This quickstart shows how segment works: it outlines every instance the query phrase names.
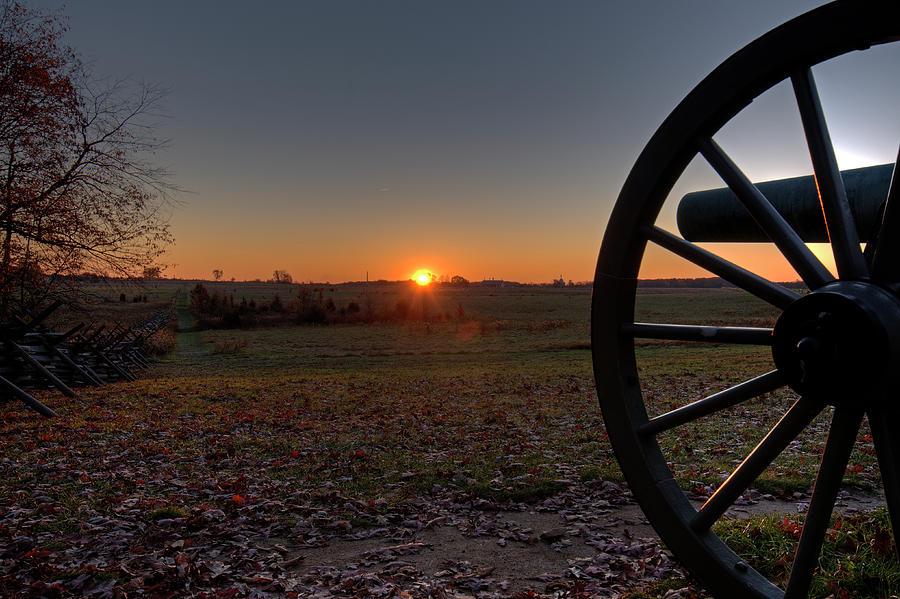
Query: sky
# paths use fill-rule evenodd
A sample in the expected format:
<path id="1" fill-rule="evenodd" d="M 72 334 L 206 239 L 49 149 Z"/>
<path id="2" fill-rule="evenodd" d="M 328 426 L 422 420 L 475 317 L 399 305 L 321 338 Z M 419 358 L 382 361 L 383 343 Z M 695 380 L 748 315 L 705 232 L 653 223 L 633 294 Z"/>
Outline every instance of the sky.
<path id="1" fill-rule="evenodd" d="M 268 279 L 277 268 L 299 281 L 398 280 L 423 267 L 439 275 L 541 282 L 557 278 L 590 280 L 609 213 L 633 162 L 658 125 L 691 88 L 726 57 L 771 28 L 824 2 L 796 0 L 563 1 L 514 0 L 434 2 L 415 0 L 329 0 L 249 3 L 227 0 L 79 1 L 33 0 L 29 7 L 62 11 L 71 27 L 65 38 L 98 76 L 146 81 L 168 88 L 158 133 L 172 141 L 155 159 L 173 171 L 173 182 L 183 189 L 169 223 L 177 241 L 164 258 L 169 276 L 210 279 L 213 268 L 239 280 Z M 900 116 L 889 102 L 900 90 L 900 57 L 893 46 L 819 66 L 814 70 L 842 169 L 895 160 Z M 757 101 L 715 137 L 755 181 L 812 173 L 793 100 L 782 84 Z M 756 245 L 720 249 L 773 280 L 798 278 L 770 249 Z M 641 277 L 710 275 L 660 251 L 650 251 Z M 706 164 L 691 164 L 672 196 L 722 185 Z M 674 231 L 669 203 L 658 222 Z"/>

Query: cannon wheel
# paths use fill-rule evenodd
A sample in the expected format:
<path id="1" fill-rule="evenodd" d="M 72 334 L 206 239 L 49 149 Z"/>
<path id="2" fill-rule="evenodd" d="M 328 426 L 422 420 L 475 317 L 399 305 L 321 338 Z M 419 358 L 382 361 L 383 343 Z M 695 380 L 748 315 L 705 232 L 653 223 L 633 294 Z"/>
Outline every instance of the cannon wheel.
<path id="1" fill-rule="evenodd" d="M 609 437 L 630 488 L 653 526 L 676 557 L 717 597 L 806 598 L 846 466 L 864 416 L 869 418 L 895 539 L 900 538 L 900 408 L 889 388 L 896 388 L 900 342 L 900 204 L 900 177 L 895 169 L 881 230 L 876 240 L 861 252 L 810 67 L 839 55 L 900 39 L 900 4 L 896 0 L 876 1 L 838 0 L 781 25 L 734 54 L 711 73 L 671 113 L 645 147 L 622 188 L 605 233 L 595 275 L 592 304 L 593 365 L 600 404 Z M 789 78 L 794 86 L 838 268 L 836 280 L 714 141 L 714 134 L 761 93 Z M 823 410 L 833 411 L 828 437 L 786 591 L 781 589 L 744 562 L 714 532 L 712 526 L 784 449 Z M 797 294 L 666 231 L 655 224 L 662 205 L 689 162 L 700 153 L 724 179 L 809 287 L 810 294 Z M 647 242 L 661 246 L 775 306 L 782 312 L 774 329 L 634 323 L 636 283 Z M 696 510 L 675 480 L 658 440 L 659 433 L 690 425 L 702 417 L 744 402 L 749 406 L 762 395 L 788 385 L 800 397 L 702 507 Z M 643 399 L 635 354 L 635 338 L 647 338 L 772 346 L 774 367 L 771 372 L 651 419 Z M 847 358 L 854 367 L 836 363 L 835 355 Z"/>

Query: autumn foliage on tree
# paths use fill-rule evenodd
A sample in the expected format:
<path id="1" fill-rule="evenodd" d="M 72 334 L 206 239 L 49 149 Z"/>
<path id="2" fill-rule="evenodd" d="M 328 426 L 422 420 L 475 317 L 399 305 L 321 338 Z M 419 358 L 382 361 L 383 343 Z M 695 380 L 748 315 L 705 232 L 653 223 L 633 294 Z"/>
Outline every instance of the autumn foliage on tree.
<path id="1" fill-rule="evenodd" d="M 65 27 L 60 17 L 36 12 L 10 0 L 0 0 L 0 320 L 15 307 L 27 307 L 62 289 L 71 275 L 85 273 L 134 278 L 153 266 L 171 239 L 167 224 L 171 187 L 163 170 L 153 165 L 150 157 L 163 143 L 155 138 L 152 119 L 161 96 L 158 88 L 132 85 L 126 82 L 100 82 L 92 78 L 73 51 L 60 41 Z"/>

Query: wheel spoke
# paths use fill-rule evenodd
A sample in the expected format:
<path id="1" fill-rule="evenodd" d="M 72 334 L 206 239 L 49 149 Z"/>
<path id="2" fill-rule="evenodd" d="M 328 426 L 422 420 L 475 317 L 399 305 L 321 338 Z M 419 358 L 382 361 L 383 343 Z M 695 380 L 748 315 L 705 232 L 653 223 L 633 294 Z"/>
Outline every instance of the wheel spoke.
<path id="1" fill-rule="evenodd" d="M 869 412 L 869 422 L 877 454 L 886 500 L 888 507 L 896 549 L 900 558 L 900 433 L 895 429 L 900 415 L 897 410 L 892 410 L 874 410 Z"/>
<path id="2" fill-rule="evenodd" d="M 697 531 L 708 530 L 772 462 L 822 410 L 822 404 L 801 396 L 780 420 L 726 480 L 719 487 L 700 509 L 690 524 Z"/>
<path id="3" fill-rule="evenodd" d="M 895 162 L 895 167 L 893 172 L 879 232 L 875 242 L 875 249 L 871 267 L 873 279 L 883 283 L 893 283 L 900 282 L 900 236 L 898 232 L 900 228 L 900 175 Z M 898 152 L 898 162 L 900 162 L 900 152 Z"/>
<path id="4" fill-rule="evenodd" d="M 754 219 L 775 244 L 810 289 L 815 289 L 833 280 L 833 276 L 806 246 L 800 237 L 766 198 L 712 139 L 704 139 L 699 144 L 699 150 L 709 163 L 719 174 Z"/>
<path id="5" fill-rule="evenodd" d="M 622 325 L 622 332 L 637 338 L 688 341 L 772 346 L 772 328 L 744 327 L 724 327 L 693 325 L 659 324 L 654 323 L 635 323 Z"/>
<path id="6" fill-rule="evenodd" d="M 653 418 L 639 428 L 638 433 L 642 435 L 653 435 L 690 422 L 713 413 L 733 406 L 766 393 L 776 390 L 786 384 L 783 375 L 779 371 L 775 370 L 674 410 Z"/>
<path id="7" fill-rule="evenodd" d="M 650 227 L 645 232 L 649 240 L 724 279 L 765 301 L 777 307 L 784 309 L 791 303 L 800 297 L 799 294 L 759 276 L 675 235 L 657 227 Z"/>
<path id="8" fill-rule="evenodd" d="M 785 594 L 785 599 L 798 599 L 807 597 L 825 535 L 845 470 L 859 430 L 863 415 L 862 411 L 838 407 L 834 412 L 830 431 L 796 552 Z"/>
<path id="9" fill-rule="evenodd" d="M 808 68 L 794 74 L 791 78 L 814 170 L 816 183 L 839 278 L 863 279 L 868 277 L 868 268 L 862 253 L 853 215 L 850 208 L 843 182 L 837 163 L 812 71 Z"/>

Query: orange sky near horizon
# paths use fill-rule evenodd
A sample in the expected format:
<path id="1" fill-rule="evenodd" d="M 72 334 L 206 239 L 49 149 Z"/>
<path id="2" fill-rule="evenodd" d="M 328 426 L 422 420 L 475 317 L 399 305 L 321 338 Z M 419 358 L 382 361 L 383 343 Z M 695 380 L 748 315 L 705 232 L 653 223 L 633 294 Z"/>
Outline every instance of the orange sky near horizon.
<path id="1" fill-rule="evenodd" d="M 573 256 L 567 267 L 560 267 L 555 257 L 540 256 L 540 252 L 521 256 L 511 251 L 503 252 L 493 248 L 493 254 L 487 259 L 479 252 L 490 248 L 470 247 L 466 248 L 440 247 L 431 252 L 420 251 L 411 243 L 402 244 L 397 256 L 388 248 L 374 249 L 361 255 L 346 251 L 330 257 L 330 268 L 317 275 L 293 267 L 290 260 L 266 259 L 271 265 L 261 265 L 259 257 L 236 250 L 234 256 L 223 256 L 219 250 L 205 252 L 199 247 L 182 263 L 166 271 L 167 277 L 211 279 L 213 267 L 224 270 L 224 279 L 251 280 L 271 278 L 274 269 L 287 270 L 296 281 L 339 282 L 369 280 L 407 280 L 419 269 L 434 273 L 437 277 L 460 275 L 473 281 L 492 278 L 529 283 L 545 283 L 561 277 L 578 282 L 592 280 L 597 251 L 585 251 L 579 256 Z M 713 252 L 773 281 L 797 281 L 799 277 L 772 244 L 719 244 L 701 244 Z M 649 243 L 639 277 L 643 279 L 711 277 L 715 275 Z M 834 273 L 834 263 L 828 244 L 809 244 L 814 254 Z M 224 263 L 227 257 L 230 268 L 209 265 Z M 342 276 L 333 275 L 328 273 L 346 273 Z"/>
<path id="2" fill-rule="evenodd" d="M 516 247 L 496 247 L 488 243 L 468 243 L 456 248 L 449 242 L 433 242 L 426 250 L 414 241 L 400 241 L 390 246 L 366 246 L 365 241 L 360 242 L 358 252 L 351 249 L 300 250 L 290 249 L 290 242 L 278 243 L 269 239 L 266 246 L 275 249 L 260 256 L 232 247 L 224 250 L 220 247 L 191 246 L 179 240 L 167 258 L 175 265 L 165 270 L 166 275 L 181 278 L 210 278 L 215 267 L 224 270 L 224 279 L 250 280 L 270 278 L 275 269 L 288 271 L 297 281 L 337 282 L 371 280 L 406 280 L 421 268 L 442 277 L 460 275 L 472 281 L 492 278 L 523 282 L 547 282 L 561 277 L 578 281 L 591 280 L 598 251 L 594 248 L 572 253 L 564 265 L 558 256 Z"/>
<path id="3" fill-rule="evenodd" d="M 763 243 L 743 243 L 737 244 L 715 243 L 697 244 L 751 271 L 777 282 L 787 282 L 798 281 L 799 277 L 794 270 L 773 244 Z M 645 254 L 645 260 L 640 271 L 640 278 L 650 279 L 655 278 L 686 278 L 715 276 L 705 270 L 688 263 L 679 257 L 651 244 Z M 821 262 L 834 274 L 835 270 L 834 260 L 829 244 L 816 243 L 807 245 Z"/>

